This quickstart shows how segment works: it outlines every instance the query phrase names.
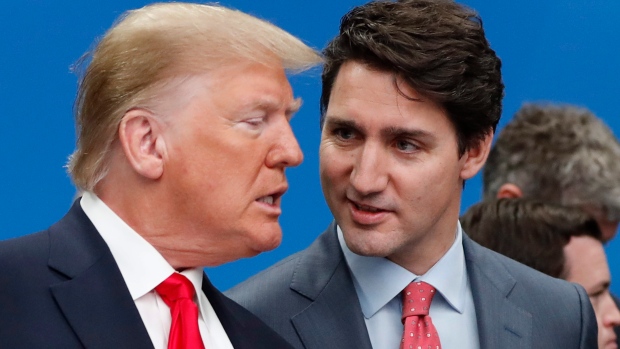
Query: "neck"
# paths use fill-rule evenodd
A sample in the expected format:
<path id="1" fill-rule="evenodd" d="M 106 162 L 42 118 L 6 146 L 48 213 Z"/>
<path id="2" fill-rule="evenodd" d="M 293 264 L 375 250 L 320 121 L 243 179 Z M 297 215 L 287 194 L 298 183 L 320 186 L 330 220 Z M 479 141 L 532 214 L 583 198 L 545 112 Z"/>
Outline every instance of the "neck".
<path id="1" fill-rule="evenodd" d="M 424 275 L 444 256 L 454 243 L 456 236 L 456 224 L 451 232 L 439 233 L 430 237 L 423 238 L 429 241 L 419 241 L 419 244 L 415 247 L 406 248 L 406 251 L 400 252 L 387 257 L 388 259 L 417 275 Z"/>
<path id="2" fill-rule="evenodd" d="M 433 226 L 429 227 L 423 232 L 417 232 L 419 238 L 404 246 L 391 255 L 386 258 L 417 275 L 422 275 L 426 273 L 443 257 L 453 244 L 456 238 L 460 200 L 455 200 L 455 203 L 446 209 L 440 217 L 435 221 Z"/>

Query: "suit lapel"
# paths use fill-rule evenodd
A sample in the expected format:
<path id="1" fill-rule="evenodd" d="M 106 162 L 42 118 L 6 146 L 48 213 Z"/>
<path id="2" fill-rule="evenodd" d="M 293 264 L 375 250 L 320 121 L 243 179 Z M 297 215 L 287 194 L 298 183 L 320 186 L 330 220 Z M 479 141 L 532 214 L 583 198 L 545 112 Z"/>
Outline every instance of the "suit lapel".
<path id="1" fill-rule="evenodd" d="M 50 252 L 49 267 L 66 276 L 68 280 L 51 286 L 50 290 L 64 316 L 82 343 L 87 348 L 154 348 L 115 261 L 107 246 L 81 208 L 78 200 L 69 212 L 60 222 L 50 228 Z"/>
<path id="2" fill-rule="evenodd" d="M 214 310 L 231 343 L 235 349 L 294 349 L 287 342 L 274 331 L 247 310 L 224 295 L 213 286 L 205 274 L 203 274 L 203 282 L 202 289 Z"/>
<path id="3" fill-rule="evenodd" d="M 292 322 L 306 349 L 319 349 L 333 347 L 348 349 L 359 348 L 372 349 L 363 316 L 350 274 L 337 240 L 334 222 L 325 233 L 321 235 L 298 263 L 290 288 L 313 302 L 308 307 L 291 318 Z M 464 235 L 463 242 L 468 274 L 474 299 L 481 349 L 490 349 L 501 348 L 505 349 L 530 348 L 532 340 L 532 321 L 531 314 L 511 302 L 508 297 L 516 282 L 510 273 L 494 255 L 480 246 Z"/>
<path id="4" fill-rule="evenodd" d="M 345 349 L 372 349 L 358 298 L 354 288 L 352 279 L 338 242 L 336 234 L 335 223 L 332 223 L 328 229 L 317 239 L 298 263 L 290 288 L 313 302 L 308 307 L 290 319 L 306 349 L 340 348 Z"/>
<path id="5" fill-rule="evenodd" d="M 245 348 L 249 348 L 248 344 L 244 335 L 246 331 L 242 318 L 232 310 L 227 307 L 223 298 L 224 297 L 210 282 L 206 274 L 203 274 L 203 282 L 202 289 L 208 299 L 234 348 L 238 349 Z"/>
<path id="6" fill-rule="evenodd" d="M 474 301 L 481 349 L 490 349 L 501 348 L 505 349 L 520 348 L 531 348 L 532 342 L 532 319 L 531 314 L 511 302 L 508 297 L 516 282 L 510 273 L 494 255 L 477 244 L 464 234 L 463 242 L 468 274 Z"/>

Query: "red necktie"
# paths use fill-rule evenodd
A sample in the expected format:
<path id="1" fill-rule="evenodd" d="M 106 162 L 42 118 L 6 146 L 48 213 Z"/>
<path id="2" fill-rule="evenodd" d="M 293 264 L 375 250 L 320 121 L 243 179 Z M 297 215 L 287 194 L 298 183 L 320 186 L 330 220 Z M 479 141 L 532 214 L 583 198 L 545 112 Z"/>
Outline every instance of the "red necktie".
<path id="1" fill-rule="evenodd" d="M 415 281 L 409 284 L 402 293 L 403 301 L 402 312 L 403 310 L 402 320 L 404 327 L 403 337 L 400 348 L 403 349 L 442 349 L 437 331 L 431 320 L 429 315 L 429 311 L 432 299 L 436 292 L 434 287 L 424 282 Z"/>
<path id="2" fill-rule="evenodd" d="M 193 300 L 195 293 L 193 285 L 186 277 L 178 273 L 174 273 L 154 289 L 170 308 L 172 320 L 168 345 L 168 349 L 205 349 L 204 344 L 201 337 L 198 326 L 198 309 Z"/>

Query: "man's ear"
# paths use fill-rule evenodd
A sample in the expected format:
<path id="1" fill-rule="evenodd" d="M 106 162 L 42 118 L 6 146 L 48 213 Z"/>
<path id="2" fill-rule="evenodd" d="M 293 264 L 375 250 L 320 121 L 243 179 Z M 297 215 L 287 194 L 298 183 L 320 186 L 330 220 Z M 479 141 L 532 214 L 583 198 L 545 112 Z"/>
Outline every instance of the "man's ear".
<path id="1" fill-rule="evenodd" d="M 464 163 L 460 173 L 462 179 L 465 180 L 469 179 L 476 175 L 486 162 L 490 150 L 493 137 L 493 133 L 491 130 L 477 145 L 466 150 L 461 159 Z"/>
<path id="2" fill-rule="evenodd" d="M 497 197 L 498 199 L 503 198 L 519 198 L 523 196 L 522 190 L 516 185 L 512 183 L 504 183 L 499 189 L 497 193 Z"/>
<path id="3" fill-rule="evenodd" d="M 163 130 L 161 122 L 149 111 L 144 109 L 137 108 L 127 111 L 123 117 L 119 126 L 119 139 L 126 158 L 129 163 L 136 173 L 149 179 L 157 179 L 162 176 L 164 167 L 164 161 L 165 143 L 162 131 Z"/>

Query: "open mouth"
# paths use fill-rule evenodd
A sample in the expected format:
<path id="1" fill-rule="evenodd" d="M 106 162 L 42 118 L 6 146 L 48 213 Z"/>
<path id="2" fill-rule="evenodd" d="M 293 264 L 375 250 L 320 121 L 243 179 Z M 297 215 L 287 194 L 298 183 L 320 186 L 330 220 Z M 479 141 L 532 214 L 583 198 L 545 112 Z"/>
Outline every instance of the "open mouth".
<path id="1" fill-rule="evenodd" d="M 375 207 L 364 205 L 358 204 L 354 202 L 352 202 L 353 204 L 358 210 L 363 211 L 374 213 L 381 212 L 386 211 Z"/>
<path id="2" fill-rule="evenodd" d="M 349 199 L 348 200 L 353 206 L 356 210 L 369 213 L 378 213 L 385 212 L 388 210 L 374 206 L 369 205 L 360 203 L 356 201 Z"/>
<path id="3" fill-rule="evenodd" d="M 282 188 L 282 189 L 267 195 L 260 197 L 254 201 L 272 206 L 276 206 L 279 205 L 279 200 L 285 192 L 287 188 Z"/>
<path id="4" fill-rule="evenodd" d="M 356 224 L 360 224 L 366 226 L 379 224 L 383 222 L 389 218 L 389 214 L 391 211 L 386 209 L 359 203 L 351 200 L 349 200 L 351 218 Z"/>
<path id="5" fill-rule="evenodd" d="M 267 195 L 269 196 L 265 196 L 258 199 L 255 201 L 266 203 L 266 204 L 273 205 L 275 200 L 273 195 Z"/>

